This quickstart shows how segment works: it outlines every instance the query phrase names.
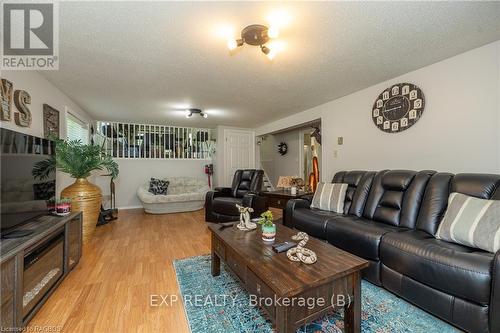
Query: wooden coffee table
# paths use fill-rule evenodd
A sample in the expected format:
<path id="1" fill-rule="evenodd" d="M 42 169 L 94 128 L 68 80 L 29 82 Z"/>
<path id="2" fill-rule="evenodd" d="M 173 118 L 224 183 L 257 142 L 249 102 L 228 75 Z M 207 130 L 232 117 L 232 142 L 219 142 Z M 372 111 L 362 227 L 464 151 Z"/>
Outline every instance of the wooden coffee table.
<path id="1" fill-rule="evenodd" d="M 260 228 L 246 232 L 240 231 L 234 226 L 222 229 L 219 224 L 209 224 L 211 234 L 212 276 L 220 275 L 220 261 L 224 261 L 229 269 L 242 283 L 251 296 L 252 304 L 260 306 L 266 313 L 275 325 L 277 332 L 294 332 L 298 327 L 327 313 L 344 307 L 345 332 L 360 332 L 361 293 L 360 274 L 361 270 L 368 266 L 368 262 L 322 241 L 310 238 L 306 247 L 316 252 L 318 259 L 316 263 L 311 265 L 290 261 L 284 253 L 275 253 L 272 249 L 272 245 L 262 241 Z M 296 231 L 278 224 L 277 229 L 276 243 L 291 240 Z"/>

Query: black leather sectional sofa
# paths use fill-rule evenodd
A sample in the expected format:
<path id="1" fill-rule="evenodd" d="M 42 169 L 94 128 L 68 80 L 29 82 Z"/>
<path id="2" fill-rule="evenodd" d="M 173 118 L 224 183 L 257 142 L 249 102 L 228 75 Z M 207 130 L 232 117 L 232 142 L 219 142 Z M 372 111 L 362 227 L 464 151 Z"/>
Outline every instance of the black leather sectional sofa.
<path id="1" fill-rule="evenodd" d="M 433 171 L 386 170 L 377 172 L 355 171 L 336 173 L 332 182 L 349 184 L 345 204 L 344 215 L 310 208 L 310 198 L 288 201 L 285 225 L 295 228 L 368 260 L 371 265 L 363 272 L 365 279 L 386 289 L 467 332 L 479 332 L 500 333 L 500 251 L 495 254 L 435 239 L 435 235 L 447 207 L 449 194 L 457 192 L 480 198 L 500 200 L 500 175 L 437 173 Z"/>

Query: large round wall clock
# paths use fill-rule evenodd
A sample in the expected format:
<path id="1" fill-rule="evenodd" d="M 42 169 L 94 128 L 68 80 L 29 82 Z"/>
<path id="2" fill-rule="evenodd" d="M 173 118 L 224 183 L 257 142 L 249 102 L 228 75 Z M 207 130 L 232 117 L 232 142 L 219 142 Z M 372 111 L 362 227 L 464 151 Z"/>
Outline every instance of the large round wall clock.
<path id="1" fill-rule="evenodd" d="M 381 130 L 388 133 L 396 133 L 401 132 L 409 128 L 419 120 L 424 110 L 425 103 L 424 94 L 418 86 L 408 83 L 400 83 L 392 86 L 383 91 L 378 97 L 373 106 L 372 111 L 372 118 L 375 125 Z"/>

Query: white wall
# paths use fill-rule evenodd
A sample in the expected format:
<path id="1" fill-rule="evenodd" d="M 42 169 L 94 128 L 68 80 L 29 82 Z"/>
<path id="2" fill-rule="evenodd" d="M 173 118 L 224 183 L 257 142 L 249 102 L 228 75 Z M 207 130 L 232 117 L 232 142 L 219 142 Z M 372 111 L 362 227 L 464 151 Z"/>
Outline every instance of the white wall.
<path id="1" fill-rule="evenodd" d="M 153 159 L 149 160 L 145 159 L 116 159 L 119 165 L 119 175 L 115 181 L 116 189 L 116 206 L 119 208 L 137 208 L 142 207 L 141 203 L 136 194 L 138 187 L 148 182 L 151 177 L 158 178 L 164 178 L 181 176 L 192 177 L 208 181 L 207 177 L 204 172 L 204 166 L 210 161 L 204 160 L 159 160 Z M 104 196 L 109 194 L 109 177 L 95 176 L 95 182 L 103 191 Z M 109 202 L 104 203 L 108 208 Z"/>
<path id="2" fill-rule="evenodd" d="M 300 176 L 300 160 L 301 154 L 300 150 L 303 146 L 300 137 L 301 130 L 299 129 L 283 132 L 272 135 L 267 135 L 260 146 L 260 156 L 262 166 L 266 172 L 274 186 L 276 186 L 279 176 Z M 278 146 L 281 142 L 285 142 L 287 144 L 288 148 L 287 154 L 281 156 L 278 151 Z"/>
<path id="3" fill-rule="evenodd" d="M 271 182 L 276 185 L 277 176 L 274 174 L 275 166 L 275 160 L 277 152 L 277 145 L 276 140 L 274 135 L 267 135 L 263 138 L 260 139 L 261 144 L 257 146 L 259 153 L 259 162 L 258 167 L 264 169 Z"/>
<path id="4" fill-rule="evenodd" d="M 360 91 L 319 106 L 271 123 L 256 129 L 256 134 L 263 134 L 292 126 L 318 118 L 322 118 L 322 181 L 329 181 L 336 171 L 359 169 L 377 170 L 385 168 L 428 169 L 455 172 L 481 172 L 500 173 L 500 41 L 487 45 L 381 83 Z M 387 134 L 376 128 L 371 119 L 371 107 L 379 93 L 392 84 L 400 82 L 409 82 L 417 84 L 425 94 L 426 105 L 422 118 L 413 127 L 399 134 Z M 338 147 L 336 139 L 340 136 L 344 136 L 344 145 Z M 338 150 L 338 157 L 334 158 L 334 150 Z"/>
<path id="5" fill-rule="evenodd" d="M 92 119 L 89 115 L 56 87 L 35 71 L 1 71 L 0 77 L 12 81 L 14 90 L 25 90 L 31 97 L 31 104 L 28 106 L 32 115 L 32 123 L 30 127 L 20 127 L 15 124 L 13 116 L 11 121 L 1 121 L 1 127 L 36 136 L 43 137 L 43 104 L 47 104 L 56 109 L 60 112 L 60 134 L 62 138 L 66 138 L 66 115 L 65 111 L 67 107 L 77 116 L 81 119 L 90 123 Z M 57 186 L 57 196 L 66 187 L 72 183 L 73 179 L 62 172 L 58 172 L 56 180 Z M 13 102 L 13 111 L 16 109 Z"/>
<path id="6" fill-rule="evenodd" d="M 278 176 L 282 175 L 287 176 L 300 176 L 300 157 L 301 155 L 300 148 L 303 148 L 303 144 L 301 145 L 300 134 L 300 130 L 294 130 L 280 133 L 275 135 L 276 140 L 277 144 L 284 142 L 287 144 L 288 149 L 287 154 L 281 156 L 278 151 L 278 146 L 275 147 L 275 169 L 274 174 Z"/>

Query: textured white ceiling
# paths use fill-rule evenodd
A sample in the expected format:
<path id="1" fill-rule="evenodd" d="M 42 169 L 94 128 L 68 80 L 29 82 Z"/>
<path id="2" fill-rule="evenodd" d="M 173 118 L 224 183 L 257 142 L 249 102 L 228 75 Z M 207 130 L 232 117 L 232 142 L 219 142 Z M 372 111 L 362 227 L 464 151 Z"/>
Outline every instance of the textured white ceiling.
<path id="1" fill-rule="evenodd" d="M 212 127 L 222 125 L 253 127 L 295 113 L 490 42 L 500 39 L 500 2 L 492 2 L 223 2 L 61 2 L 60 7 L 60 70 L 41 73 L 97 119 Z M 287 49 L 270 62 L 256 47 L 246 46 L 231 56 L 226 48 L 226 40 L 217 34 L 222 26 L 231 25 L 238 30 L 251 23 L 266 23 L 266 15 L 277 10 L 286 11 L 291 18 L 290 24 L 280 32 Z M 182 113 L 174 109 L 187 106 L 206 109 L 211 117 L 185 119 Z"/>

